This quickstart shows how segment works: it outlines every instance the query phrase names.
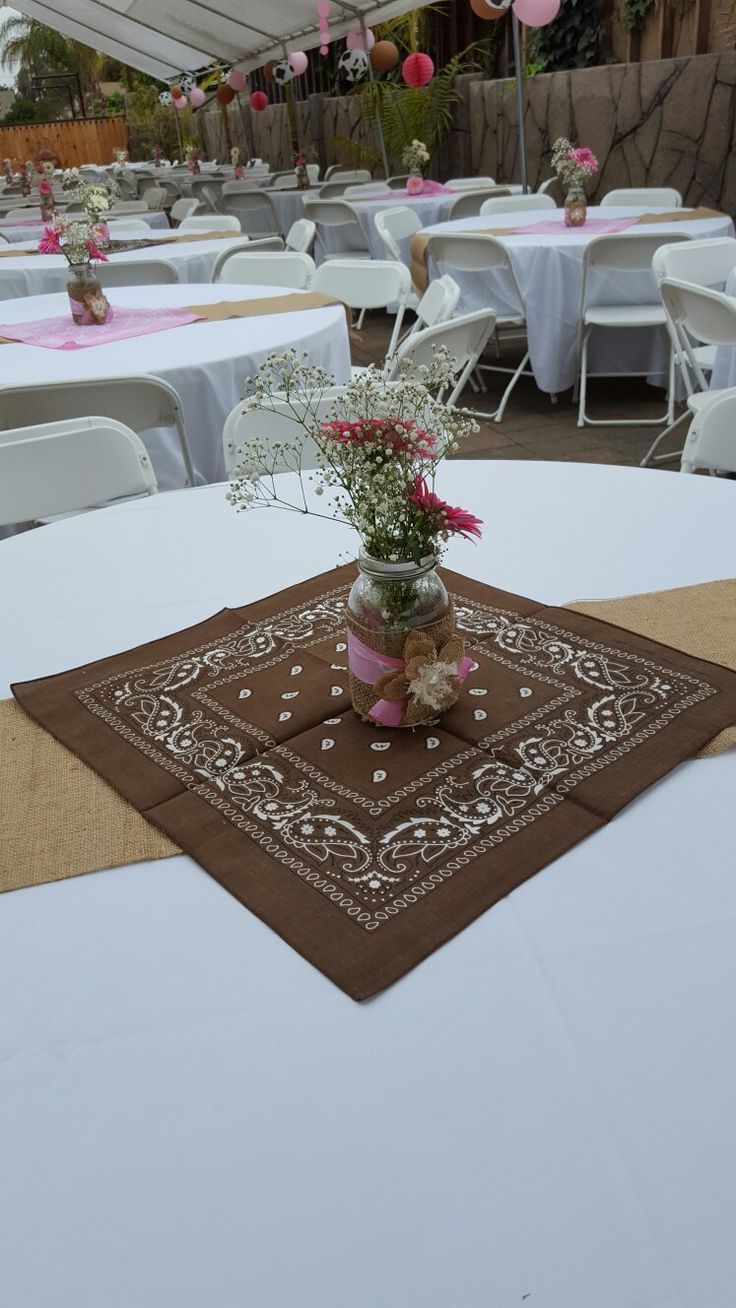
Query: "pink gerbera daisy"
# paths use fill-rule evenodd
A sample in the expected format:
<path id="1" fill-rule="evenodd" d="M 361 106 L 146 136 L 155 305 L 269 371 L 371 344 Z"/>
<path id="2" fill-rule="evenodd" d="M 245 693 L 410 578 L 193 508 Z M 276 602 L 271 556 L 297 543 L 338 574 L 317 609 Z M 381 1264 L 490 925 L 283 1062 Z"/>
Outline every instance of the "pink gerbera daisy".
<path id="1" fill-rule="evenodd" d="M 470 539 L 482 536 L 482 521 L 465 509 L 450 505 L 430 490 L 424 478 L 417 476 L 410 495 L 410 501 L 432 520 L 433 529 L 445 535 L 458 534 Z"/>
<path id="2" fill-rule="evenodd" d="M 39 242 L 38 247 L 39 252 L 46 254 L 56 254 L 61 253 L 61 248 L 59 232 L 53 228 L 46 226 L 43 235 Z"/>

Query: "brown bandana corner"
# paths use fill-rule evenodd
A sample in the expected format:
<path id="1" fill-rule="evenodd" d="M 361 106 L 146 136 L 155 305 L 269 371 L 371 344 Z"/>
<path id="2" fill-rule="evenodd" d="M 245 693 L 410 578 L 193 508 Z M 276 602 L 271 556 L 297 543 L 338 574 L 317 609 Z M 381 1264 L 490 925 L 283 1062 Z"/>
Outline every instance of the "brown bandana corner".
<path id="1" fill-rule="evenodd" d="M 287 942 L 355 999 L 366 999 L 390 985 L 518 885 L 611 819 L 630 800 L 736 721 L 736 674 L 582 613 L 550 608 L 446 572 L 459 633 L 474 664 L 459 699 L 436 725 L 391 731 L 360 722 L 350 706 L 344 606 L 353 570 L 345 567 L 242 609 L 222 611 L 194 628 L 56 677 L 13 687 L 17 700 L 32 716 Z"/>

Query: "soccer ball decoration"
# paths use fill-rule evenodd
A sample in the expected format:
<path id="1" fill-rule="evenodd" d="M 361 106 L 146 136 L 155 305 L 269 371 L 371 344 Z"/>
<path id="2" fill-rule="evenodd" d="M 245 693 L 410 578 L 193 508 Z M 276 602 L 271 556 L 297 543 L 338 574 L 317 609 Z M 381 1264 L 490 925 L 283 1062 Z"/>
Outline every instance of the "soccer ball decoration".
<path id="1" fill-rule="evenodd" d="M 188 95 L 194 86 L 196 81 L 194 76 L 190 74 L 183 74 L 179 79 L 178 85 L 180 86 L 183 95 Z"/>
<path id="2" fill-rule="evenodd" d="M 368 72 L 369 62 L 369 56 L 364 50 L 356 49 L 346 49 L 340 57 L 338 67 L 339 71 L 350 84 L 362 80 Z"/>
<path id="3" fill-rule="evenodd" d="M 288 60 L 283 60 L 276 63 L 273 68 L 272 73 L 273 80 L 277 85 L 284 86 L 288 85 L 294 78 L 296 74 Z"/>
<path id="4" fill-rule="evenodd" d="M 173 103 L 173 97 L 170 91 L 162 91 L 159 96 L 159 103 L 164 107 L 171 107 Z"/>

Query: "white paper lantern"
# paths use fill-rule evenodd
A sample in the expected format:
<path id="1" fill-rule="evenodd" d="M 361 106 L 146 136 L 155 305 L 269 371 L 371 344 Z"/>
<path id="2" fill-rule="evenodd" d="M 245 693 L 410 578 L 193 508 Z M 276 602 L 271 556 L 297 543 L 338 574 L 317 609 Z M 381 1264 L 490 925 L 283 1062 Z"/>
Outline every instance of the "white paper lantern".
<path id="1" fill-rule="evenodd" d="M 170 91 L 162 91 L 159 96 L 159 101 L 162 106 L 166 107 L 170 107 L 174 101 Z"/>
<path id="2" fill-rule="evenodd" d="M 360 81 L 368 73 L 369 57 L 365 50 L 353 49 L 346 49 L 341 56 L 338 65 L 340 73 L 344 75 L 349 84 Z"/>
<path id="3" fill-rule="evenodd" d="M 272 72 L 272 76 L 275 83 L 281 86 L 286 86 L 293 80 L 296 75 L 288 60 L 282 60 L 274 65 Z"/>

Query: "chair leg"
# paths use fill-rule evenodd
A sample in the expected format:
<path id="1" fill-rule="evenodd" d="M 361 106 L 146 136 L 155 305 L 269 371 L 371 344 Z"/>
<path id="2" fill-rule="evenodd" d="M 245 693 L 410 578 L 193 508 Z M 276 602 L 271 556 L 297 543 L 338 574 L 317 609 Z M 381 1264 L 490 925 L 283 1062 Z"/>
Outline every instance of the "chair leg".
<path id="1" fill-rule="evenodd" d="M 516 385 L 529 361 L 529 352 L 527 351 L 512 377 L 503 395 L 499 406 L 494 417 L 494 422 L 501 422 L 505 409 L 512 392 Z"/>
<path id="2" fill-rule="evenodd" d="M 582 334 L 580 356 L 580 364 L 578 394 L 579 398 L 578 415 L 577 424 L 579 428 L 585 426 L 585 406 L 587 386 L 587 350 L 589 331 L 585 329 Z"/>
<path id="3" fill-rule="evenodd" d="M 640 464 L 641 467 L 647 467 L 652 462 L 658 463 L 670 461 L 680 456 L 682 452 L 681 450 L 665 455 L 659 455 L 655 460 L 654 456 L 655 452 L 664 439 L 674 431 L 680 423 L 687 418 L 691 418 L 693 413 L 687 408 L 686 411 L 670 423 L 655 439 Z"/>
<path id="4" fill-rule="evenodd" d="M 365 308 L 361 310 L 356 327 L 358 331 L 362 329 L 366 311 Z"/>

